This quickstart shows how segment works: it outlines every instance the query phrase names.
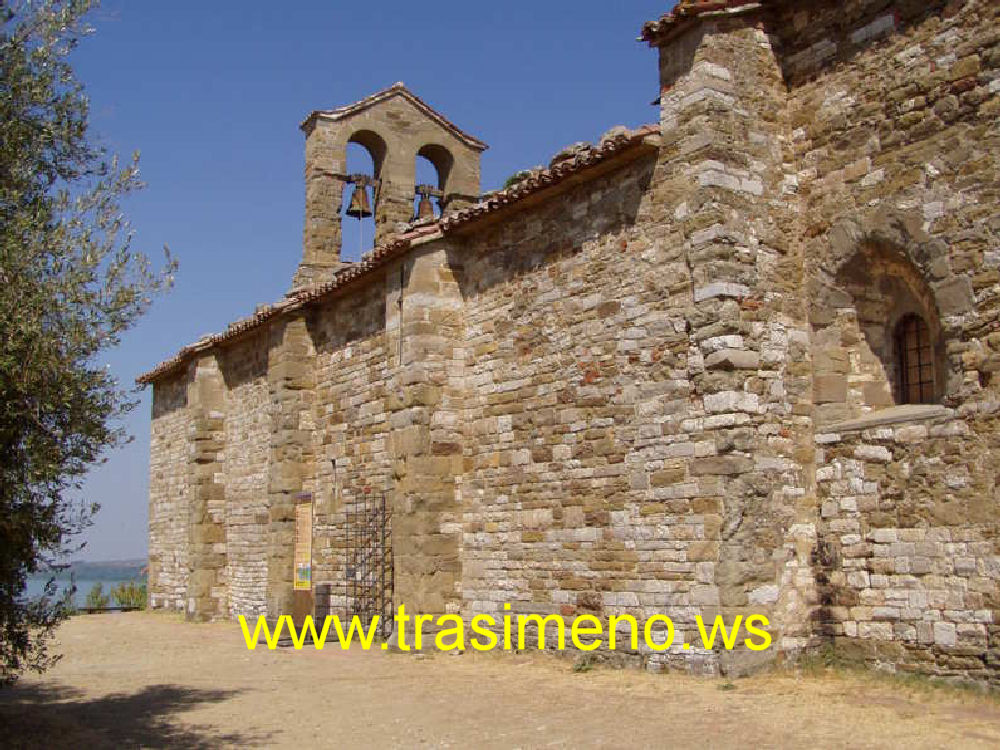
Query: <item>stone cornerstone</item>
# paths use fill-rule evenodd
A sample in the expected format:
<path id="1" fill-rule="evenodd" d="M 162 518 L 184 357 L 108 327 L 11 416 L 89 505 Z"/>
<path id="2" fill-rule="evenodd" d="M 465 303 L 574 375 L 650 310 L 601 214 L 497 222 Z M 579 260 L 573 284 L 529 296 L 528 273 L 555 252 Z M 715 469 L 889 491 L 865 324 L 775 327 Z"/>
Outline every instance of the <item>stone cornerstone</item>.
<path id="1" fill-rule="evenodd" d="M 1000 684 L 998 515 L 1000 371 L 1000 3 L 990 0 L 685 1 L 642 31 L 642 39 L 660 51 L 661 122 L 634 131 L 615 127 L 596 145 L 577 144 L 501 191 L 479 195 L 479 158 L 486 144 L 465 133 L 399 83 L 349 107 L 313 113 L 306 121 L 306 212 L 303 258 L 286 299 L 182 350 L 139 380 L 153 386 L 149 529 L 151 605 L 205 619 L 291 613 L 297 502 L 312 500 L 312 576 L 316 610 L 350 610 L 352 513 L 377 496 L 387 500 L 395 602 L 413 613 L 513 614 L 671 616 L 678 632 L 674 647 L 629 655 L 647 667 L 733 674 L 824 646 L 876 666 Z M 682 649 L 696 638 L 696 616 L 768 615 L 776 643 L 768 652 Z M 377 244 L 359 263 L 340 258 L 342 206 L 351 183 L 372 187 Z M 422 194 L 438 200 L 441 216 L 414 220 L 415 157 L 431 160 L 441 180 Z M 347 143 L 368 148 L 375 168 L 367 183 L 344 173 Z"/>

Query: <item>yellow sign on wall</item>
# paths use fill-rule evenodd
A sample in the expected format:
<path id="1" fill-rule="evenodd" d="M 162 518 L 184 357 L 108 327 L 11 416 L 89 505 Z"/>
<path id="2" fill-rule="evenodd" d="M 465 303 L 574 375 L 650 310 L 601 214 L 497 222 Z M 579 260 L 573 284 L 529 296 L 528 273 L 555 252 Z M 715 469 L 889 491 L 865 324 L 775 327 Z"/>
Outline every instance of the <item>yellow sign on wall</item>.
<path id="1" fill-rule="evenodd" d="M 308 590 L 312 589 L 311 568 L 313 509 L 311 498 L 297 502 L 295 512 L 294 574 L 294 590 Z"/>

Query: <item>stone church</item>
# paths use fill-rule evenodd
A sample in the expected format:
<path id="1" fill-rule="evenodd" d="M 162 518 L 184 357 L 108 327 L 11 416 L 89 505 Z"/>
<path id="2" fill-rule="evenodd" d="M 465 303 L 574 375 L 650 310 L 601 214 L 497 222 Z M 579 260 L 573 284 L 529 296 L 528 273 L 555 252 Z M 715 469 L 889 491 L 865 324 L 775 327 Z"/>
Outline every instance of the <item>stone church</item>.
<path id="1" fill-rule="evenodd" d="M 612 128 L 597 144 L 572 146 L 498 192 L 480 193 L 482 143 L 399 84 L 340 109 L 313 112 L 305 121 L 305 221 L 302 257 L 285 298 L 183 349 L 138 380 L 153 387 L 149 529 L 150 605 L 204 620 L 293 613 L 386 613 L 403 603 L 411 613 L 530 614 L 669 615 L 682 635 L 694 631 L 694 616 L 766 614 L 775 644 L 764 654 L 680 648 L 631 654 L 647 668 L 734 673 L 824 647 L 875 666 L 1000 683 L 1000 554 L 998 550 L 1000 371 L 1000 3 L 992 0 L 685 0 L 641 29 L 641 39 L 659 52 L 660 120 L 639 129 Z M 357 262 L 341 260 L 342 221 L 374 214 L 375 247 Z M 372 174 L 348 174 L 345 153 L 352 142 L 368 149 Z M 418 155 L 436 167 L 437 184 L 415 185 Z"/>

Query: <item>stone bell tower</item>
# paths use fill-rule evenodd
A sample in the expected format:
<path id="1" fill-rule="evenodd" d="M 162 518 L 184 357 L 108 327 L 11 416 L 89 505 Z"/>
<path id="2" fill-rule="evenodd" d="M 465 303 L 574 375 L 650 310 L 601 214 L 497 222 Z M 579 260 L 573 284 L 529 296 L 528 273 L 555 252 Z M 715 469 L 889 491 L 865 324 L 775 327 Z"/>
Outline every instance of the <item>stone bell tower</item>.
<path id="1" fill-rule="evenodd" d="M 315 111 L 300 125 L 306 136 L 306 158 L 305 162 L 306 204 L 302 259 L 293 281 L 293 290 L 328 280 L 343 264 L 341 257 L 342 236 L 341 209 L 356 191 L 355 207 L 360 211 L 365 197 L 374 214 L 376 245 L 398 230 L 399 225 L 414 220 L 414 195 L 436 198 L 443 214 L 474 203 L 480 191 L 480 156 L 488 145 L 464 132 L 408 90 L 403 83 L 398 83 L 351 105 L 328 111 Z M 354 175 L 346 173 L 347 144 L 356 142 L 368 151 L 374 165 L 374 175 Z M 438 185 L 416 186 L 416 157 L 426 157 L 438 171 Z"/>

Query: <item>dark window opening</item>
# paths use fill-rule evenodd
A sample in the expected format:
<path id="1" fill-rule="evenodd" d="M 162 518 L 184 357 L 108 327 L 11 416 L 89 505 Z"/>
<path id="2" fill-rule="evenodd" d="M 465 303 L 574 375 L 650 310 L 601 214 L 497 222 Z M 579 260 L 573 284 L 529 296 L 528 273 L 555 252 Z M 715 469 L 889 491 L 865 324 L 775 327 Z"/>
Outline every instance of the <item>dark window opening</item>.
<path id="1" fill-rule="evenodd" d="M 898 360 L 898 371 L 896 400 L 898 404 L 929 404 L 935 402 L 935 384 L 934 351 L 929 329 L 925 321 L 917 315 L 908 315 L 900 321 L 896 328 L 895 341 Z"/>

